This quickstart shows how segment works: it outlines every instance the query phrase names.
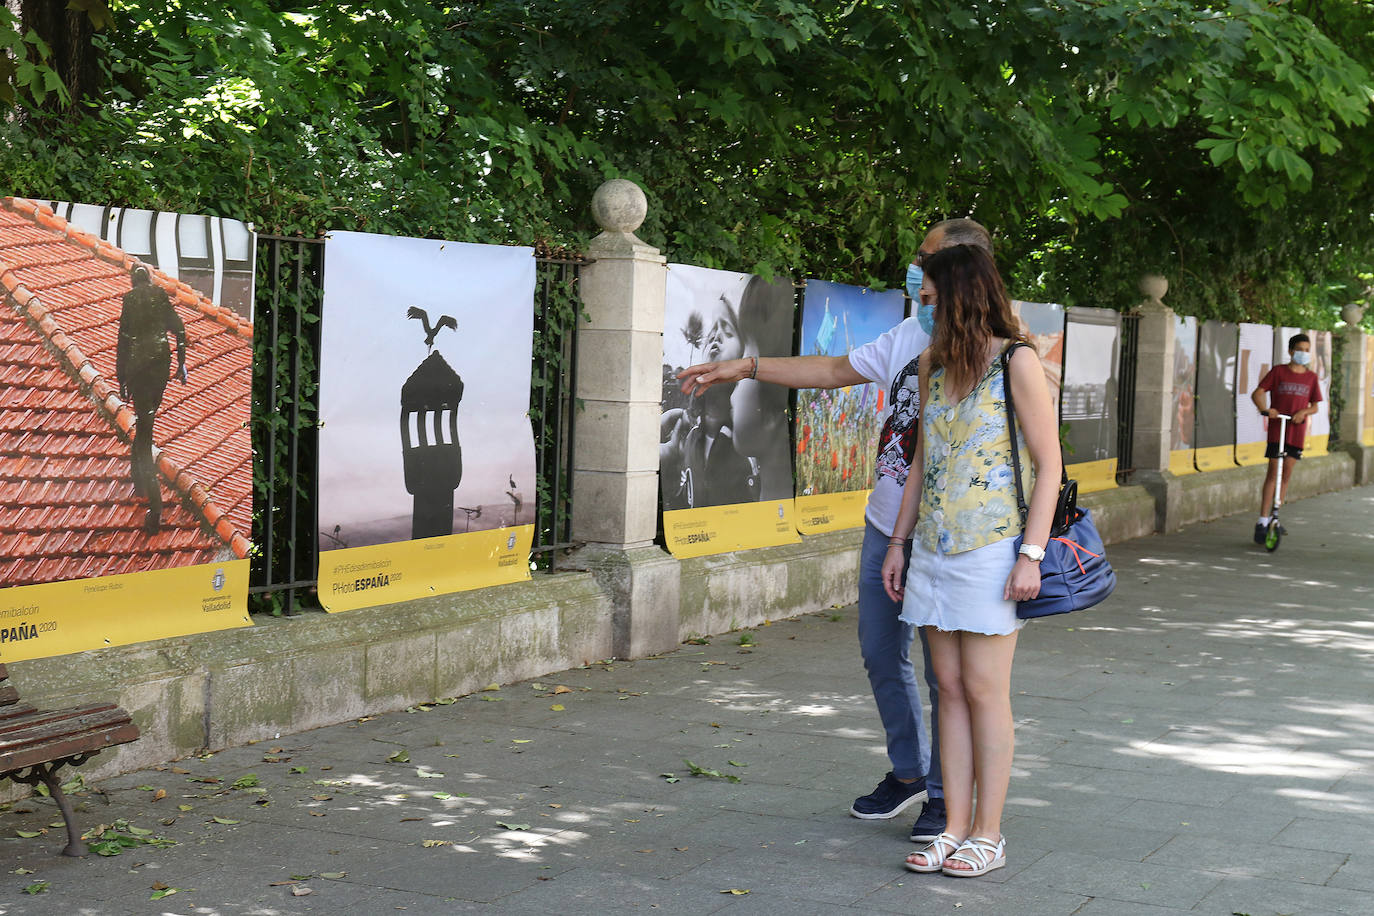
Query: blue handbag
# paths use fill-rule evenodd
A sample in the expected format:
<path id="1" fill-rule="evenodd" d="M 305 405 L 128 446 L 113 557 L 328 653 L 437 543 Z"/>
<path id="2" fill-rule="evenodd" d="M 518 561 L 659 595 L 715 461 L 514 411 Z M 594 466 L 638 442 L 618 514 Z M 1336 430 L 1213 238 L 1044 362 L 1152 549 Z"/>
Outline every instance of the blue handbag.
<path id="1" fill-rule="evenodd" d="M 1061 461 L 1061 487 L 1041 568 L 1041 590 L 1036 598 L 1017 602 L 1017 617 L 1025 619 L 1061 614 L 1092 607 L 1111 595 L 1116 585 L 1116 576 L 1106 557 L 1105 548 L 1088 509 L 1077 506 L 1077 483 L 1069 479 Z M 1016 488 L 1018 508 L 1023 528 L 1028 511 L 1023 492 L 1010 377 L 1008 371 L 1010 353 L 1025 343 L 1017 343 L 1008 348 L 1001 356 L 1008 423 L 1011 429 L 1012 470 Z M 1014 543 L 1019 552 L 1024 535 L 1018 535 Z"/>

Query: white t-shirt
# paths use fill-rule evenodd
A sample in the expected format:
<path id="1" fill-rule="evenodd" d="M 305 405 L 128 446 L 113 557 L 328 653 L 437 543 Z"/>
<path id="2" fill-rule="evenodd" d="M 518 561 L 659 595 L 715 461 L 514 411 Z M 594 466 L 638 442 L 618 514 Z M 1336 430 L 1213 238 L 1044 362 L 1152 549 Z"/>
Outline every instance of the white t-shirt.
<path id="1" fill-rule="evenodd" d="M 857 373 L 887 389 L 877 456 L 874 485 L 866 507 L 866 519 L 885 535 L 891 536 L 909 471 L 910 456 L 914 446 L 919 408 L 917 358 L 931 342 L 915 317 L 905 320 L 876 339 L 852 351 L 848 359 Z"/>

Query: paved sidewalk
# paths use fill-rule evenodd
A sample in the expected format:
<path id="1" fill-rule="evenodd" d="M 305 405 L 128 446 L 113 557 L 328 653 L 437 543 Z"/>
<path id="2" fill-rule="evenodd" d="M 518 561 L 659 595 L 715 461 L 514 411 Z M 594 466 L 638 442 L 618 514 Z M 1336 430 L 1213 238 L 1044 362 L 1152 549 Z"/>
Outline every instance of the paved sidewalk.
<path id="1" fill-rule="evenodd" d="M 1249 542 L 1254 518 L 1247 515 L 1110 548 L 1121 585 L 1107 606 L 1024 630 L 1014 677 L 1018 751 L 1005 824 L 1010 865 L 980 880 L 916 875 L 900 867 L 914 810 L 894 821 L 859 821 L 846 811 L 888 768 L 857 648 L 854 607 L 830 610 L 685 647 L 665 658 L 599 664 L 416 709 L 225 751 L 108 781 L 82 802 L 82 825 L 119 820 L 177 842 L 75 861 L 59 857 L 61 831 L 20 839 L 56 820 L 49 801 L 20 802 L 0 817 L 0 914 L 323 914 L 576 913 L 933 913 L 1103 916 L 1372 914 L 1374 904 L 1374 486 L 1298 502 L 1284 510 L 1290 535 L 1272 556 Z M 694 776 L 688 762 L 731 778 Z M 178 891 L 153 902 L 156 885 Z"/>

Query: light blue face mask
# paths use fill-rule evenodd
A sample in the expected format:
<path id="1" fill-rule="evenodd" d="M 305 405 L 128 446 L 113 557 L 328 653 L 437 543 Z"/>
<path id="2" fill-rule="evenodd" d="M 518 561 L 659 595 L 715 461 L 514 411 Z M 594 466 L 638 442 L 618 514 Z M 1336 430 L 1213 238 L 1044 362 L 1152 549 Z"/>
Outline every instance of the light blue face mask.
<path id="1" fill-rule="evenodd" d="M 1306 366 L 1311 364 L 1312 354 L 1307 351 L 1295 350 L 1291 355 L 1292 362 L 1298 365 Z"/>
<path id="2" fill-rule="evenodd" d="M 906 281 L 906 289 L 909 296 L 913 301 L 919 302 L 920 298 L 920 288 L 923 282 L 924 275 L 922 268 L 914 263 L 908 265 Z"/>
<path id="3" fill-rule="evenodd" d="M 934 336 L 934 317 L 935 305 L 920 304 L 920 289 L 923 283 L 924 276 L 922 268 L 913 263 L 908 266 L 906 285 L 908 294 L 916 305 L 916 316 L 923 330 L 929 335 Z"/>
<path id="4" fill-rule="evenodd" d="M 920 325 L 925 332 L 933 338 L 935 331 L 935 312 L 936 306 L 933 304 L 919 304 L 917 310 L 917 318 Z"/>

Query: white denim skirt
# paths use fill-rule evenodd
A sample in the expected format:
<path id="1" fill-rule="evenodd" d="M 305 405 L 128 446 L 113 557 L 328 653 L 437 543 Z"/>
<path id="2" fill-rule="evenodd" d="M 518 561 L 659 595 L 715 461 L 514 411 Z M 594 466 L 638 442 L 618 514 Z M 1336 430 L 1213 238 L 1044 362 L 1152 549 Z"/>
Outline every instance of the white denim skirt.
<path id="1" fill-rule="evenodd" d="M 1023 627 L 1026 622 L 1016 616 L 1016 602 L 1003 599 L 1006 581 L 1017 559 L 1014 538 L 1006 538 L 979 548 L 951 554 L 929 551 L 918 541 L 913 544 L 907 575 L 901 621 L 918 626 L 931 626 L 944 631 L 964 631 L 990 635 L 1009 635 Z"/>

